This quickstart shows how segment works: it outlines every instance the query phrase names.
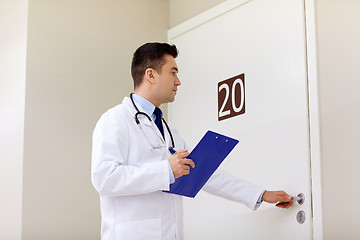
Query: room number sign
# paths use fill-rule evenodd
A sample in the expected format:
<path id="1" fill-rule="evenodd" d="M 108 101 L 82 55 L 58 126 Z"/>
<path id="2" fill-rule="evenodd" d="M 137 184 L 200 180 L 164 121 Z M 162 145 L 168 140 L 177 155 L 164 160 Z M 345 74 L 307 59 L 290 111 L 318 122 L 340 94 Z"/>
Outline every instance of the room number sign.
<path id="1" fill-rule="evenodd" d="M 245 74 L 243 73 L 241 74 L 222 81 L 218 83 L 218 121 L 219 121 L 239 115 L 244 114 L 245 112 Z"/>

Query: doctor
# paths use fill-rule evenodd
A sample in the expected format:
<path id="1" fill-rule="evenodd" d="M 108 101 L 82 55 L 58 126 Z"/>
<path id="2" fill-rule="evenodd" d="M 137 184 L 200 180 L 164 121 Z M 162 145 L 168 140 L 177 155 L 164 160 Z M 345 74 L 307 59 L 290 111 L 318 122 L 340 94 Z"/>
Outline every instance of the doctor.
<path id="1" fill-rule="evenodd" d="M 133 56 L 131 70 L 134 83 L 135 94 L 125 98 L 122 103 L 104 113 L 96 124 L 93 135 L 92 167 L 91 171 L 92 183 L 100 195 L 102 221 L 101 230 L 101 239 L 108 240 L 164 239 L 168 240 L 183 239 L 183 208 L 181 196 L 162 192 L 162 190 L 169 190 L 169 185 L 178 178 L 189 173 L 196 166 L 192 160 L 186 158 L 189 154 L 187 145 L 174 128 L 167 126 L 166 122 L 161 119 L 162 114 L 159 108 L 161 104 L 174 101 L 175 96 L 181 83 L 177 75 L 178 67 L 175 61 L 178 51 L 175 46 L 164 43 L 147 43 L 138 48 Z M 292 204 L 292 197 L 283 191 L 266 191 L 243 180 L 239 180 L 228 173 L 218 169 L 203 188 L 206 192 L 241 203 L 254 210 L 258 208 L 262 201 L 270 203 L 285 202 L 275 205 L 282 208 L 289 208 Z M 169 146 L 174 148 L 178 151 L 173 155 L 169 151 Z"/>

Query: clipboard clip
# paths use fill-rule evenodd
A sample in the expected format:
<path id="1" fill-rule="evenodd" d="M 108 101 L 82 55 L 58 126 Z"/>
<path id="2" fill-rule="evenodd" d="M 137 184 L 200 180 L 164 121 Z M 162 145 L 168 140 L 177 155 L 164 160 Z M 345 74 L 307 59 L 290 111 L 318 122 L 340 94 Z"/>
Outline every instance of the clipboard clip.
<path id="1" fill-rule="evenodd" d="M 228 142 L 230 140 L 226 139 L 225 142 Z M 218 136 L 214 137 L 217 139 L 220 137 Z"/>

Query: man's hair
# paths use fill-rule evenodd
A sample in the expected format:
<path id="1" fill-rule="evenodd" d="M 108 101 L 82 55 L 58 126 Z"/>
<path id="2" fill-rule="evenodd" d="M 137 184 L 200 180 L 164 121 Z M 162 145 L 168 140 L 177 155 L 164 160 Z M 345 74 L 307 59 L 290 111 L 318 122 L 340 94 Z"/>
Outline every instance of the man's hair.
<path id="1" fill-rule="evenodd" d="M 178 54 L 178 51 L 175 45 L 170 45 L 166 43 L 161 43 L 155 42 L 153 43 L 147 43 L 139 47 L 135 52 L 133 56 L 131 67 L 131 72 L 134 83 L 134 88 L 140 85 L 143 79 L 146 69 L 151 68 L 155 70 L 159 73 L 161 73 L 162 67 L 165 63 L 164 54 L 168 54 L 176 58 Z"/>

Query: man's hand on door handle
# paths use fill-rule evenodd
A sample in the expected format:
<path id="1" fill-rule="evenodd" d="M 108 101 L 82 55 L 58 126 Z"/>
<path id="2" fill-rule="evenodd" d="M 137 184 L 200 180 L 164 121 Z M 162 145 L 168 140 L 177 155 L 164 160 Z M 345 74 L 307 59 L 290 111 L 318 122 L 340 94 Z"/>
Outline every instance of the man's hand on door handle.
<path id="1" fill-rule="evenodd" d="M 280 208 L 284 208 L 287 209 L 292 206 L 293 202 L 294 201 L 291 201 L 293 197 L 289 195 L 284 191 L 265 191 L 263 195 L 261 200 L 268 203 L 277 203 L 276 206 Z"/>

